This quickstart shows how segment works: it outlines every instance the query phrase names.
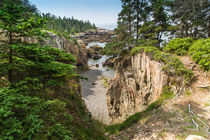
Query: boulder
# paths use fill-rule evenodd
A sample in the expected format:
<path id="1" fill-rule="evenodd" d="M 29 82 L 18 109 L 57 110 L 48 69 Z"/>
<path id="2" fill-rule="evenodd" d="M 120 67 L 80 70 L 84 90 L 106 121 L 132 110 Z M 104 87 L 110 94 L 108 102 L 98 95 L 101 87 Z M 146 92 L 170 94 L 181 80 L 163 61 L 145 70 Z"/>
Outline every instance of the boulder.
<path id="1" fill-rule="evenodd" d="M 190 135 L 184 140 L 207 140 L 207 139 L 201 136 L 194 135 Z"/>
<path id="2" fill-rule="evenodd" d="M 96 64 L 96 67 L 99 67 L 99 64 Z"/>
<path id="3" fill-rule="evenodd" d="M 103 66 L 114 67 L 115 63 L 116 63 L 117 57 L 115 56 L 112 57 L 107 59 L 106 60 L 103 64 Z"/>
<path id="4" fill-rule="evenodd" d="M 90 46 L 90 50 L 91 49 L 95 51 L 99 51 L 103 48 L 98 45 L 93 45 L 95 46 Z"/>
<path id="5" fill-rule="evenodd" d="M 95 54 L 91 57 L 95 60 L 97 60 L 101 58 L 103 57 L 100 55 Z"/>
<path id="6" fill-rule="evenodd" d="M 88 58 L 92 58 L 92 57 L 94 54 L 94 50 L 90 48 L 87 50 L 87 54 Z"/>

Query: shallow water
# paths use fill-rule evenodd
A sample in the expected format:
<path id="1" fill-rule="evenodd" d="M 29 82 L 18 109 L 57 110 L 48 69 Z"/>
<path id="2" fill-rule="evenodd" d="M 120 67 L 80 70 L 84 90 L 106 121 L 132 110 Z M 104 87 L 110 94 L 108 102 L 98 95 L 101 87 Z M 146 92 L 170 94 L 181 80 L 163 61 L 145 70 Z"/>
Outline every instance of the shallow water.
<path id="1" fill-rule="evenodd" d="M 88 78 L 88 81 L 84 80 L 80 80 L 82 86 L 81 91 L 83 100 L 84 100 L 86 105 L 88 109 L 91 113 L 93 118 L 105 124 L 109 124 L 110 122 L 109 116 L 108 113 L 107 99 L 106 95 L 107 91 L 107 88 L 104 82 L 104 78 L 113 78 L 114 76 L 114 70 L 107 67 L 103 67 L 102 64 L 106 59 L 110 57 L 111 56 L 102 56 L 102 58 L 97 60 L 89 59 L 88 60 L 88 64 L 90 68 L 91 69 L 82 73 L 81 72 L 81 76 Z M 102 47 L 104 47 L 106 43 L 92 42 L 93 43 L 89 43 L 87 47 L 89 47 L 95 45 L 99 45 Z M 99 63 L 99 67 L 95 67 L 97 63 L 98 65 Z"/>
<path id="2" fill-rule="evenodd" d="M 114 76 L 114 69 L 112 69 L 108 67 L 105 66 L 105 67 L 102 66 L 103 62 L 105 62 L 108 57 L 109 59 L 109 56 L 102 56 L 102 58 L 97 60 L 89 59 L 88 60 L 88 64 L 91 68 L 91 66 L 96 66 L 94 65 L 99 64 L 99 67 L 96 69 L 100 70 L 103 75 L 108 78 L 113 78 Z"/>
<path id="3" fill-rule="evenodd" d="M 87 49 L 91 47 L 92 46 L 98 45 L 99 46 L 103 48 L 105 47 L 106 43 L 95 42 L 91 42 L 87 45 Z"/>
<path id="4" fill-rule="evenodd" d="M 105 66 L 105 67 L 102 66 L 103 62 L 107 61 L 105 60 L 111 57 L 109 56 L 103 55 L 105 56 L 101 56 L 103 57 L 97 60 L 94 60 L 90 58 L 89 60 L 88 58 L 88 64 L 91 68 L 91 66 L 96 66 L 94 65 L 99 64 L 99 67 L 96 69 L 100 70 L 103 75 L 108 78 L 113 78 L 114 76 L 114 69 L 112 69 L 108 67 Z M 105 47 L 106 43 L 92 42 L 88 44 L 87 48 L 94 45 L 98 45 L 102 47 L 102 48 Z"/>

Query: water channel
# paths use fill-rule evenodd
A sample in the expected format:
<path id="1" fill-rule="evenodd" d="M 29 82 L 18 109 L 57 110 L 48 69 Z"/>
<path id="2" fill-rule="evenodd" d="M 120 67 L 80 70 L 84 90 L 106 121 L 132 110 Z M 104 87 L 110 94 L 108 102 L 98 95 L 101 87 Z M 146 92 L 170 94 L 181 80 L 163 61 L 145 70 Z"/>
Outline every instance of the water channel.
<path id="1" fill-rule="evenodd" d="M 109 124 L 110 121 L 109 120 L 107 103 L 107 99 L 106 95 L 107 91 L 106 83 L 106 79 L 110 79 L 114 77 L 114 70 L 107 67 L 103 67 L 103 61 L 104 63 L 106 59 L 110 57 L 111 56 L 105 56 L 105 55 L 101 57 L 103 58 L 97 59 L 99 60 L 88 59 L 89 70 L 80 74 L 82 76 L 88 78 L 88 81 L 84 80 L 81 80 L 82 92 L 82 97 L 88 109 L 91 113 L 94 119 L 98 120 L 106 124 Z M 100 45 L 98 46 L 104 47 L 106 43 L 92 42 L 88 44 L 87 47 L 88 48 L 91 46 Z M 96 67 L 96 64 L 99 64 L 99 67 Z"/>

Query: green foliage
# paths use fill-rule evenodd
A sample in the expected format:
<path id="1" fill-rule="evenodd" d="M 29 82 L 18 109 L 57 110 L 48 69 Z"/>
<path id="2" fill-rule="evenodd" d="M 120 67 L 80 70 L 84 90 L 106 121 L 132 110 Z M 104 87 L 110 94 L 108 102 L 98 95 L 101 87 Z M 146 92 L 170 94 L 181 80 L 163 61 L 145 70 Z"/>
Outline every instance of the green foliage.
<path id="1" fill-rule="evenodd" d="M 155 109 L 159 108 L 164 101 L 173 97 L 174 95 L 174 93 L 172 92 L 170 87 L 166 86 L 165 86 L 162 91 L 162 93 L 159 99 L 159 100 L 156 101 L 150 104 L 144 111 L 136 113 L 127 118 L 126 120 L 121 123 L 112 125 L 106 127 L 106 131 L 110 133 L 111 134 L 116 134 L 120 131 L 124 130 L 128 128 L 132 125 L 136 123 L 138 123 L 138 121 L 150 115 L 151 111 L 155 110 Z"/>
<path id="2" fill-rule="evenodd" d="M 172 15 L 171 13 L 171 18 L 174 22 L 178 29 L 175 35 L 176 35 L 176 37 L 184 38 L 185 37 L 191 37 L 196 39 L 210 37 L 209 26 L 210 17 L 209 12 L 208 14 L 210 4 L 208 0 L 193 0 L 189 1 L 177 0 L 173 0 L 170 8 Z"/>
<path id="3" fill-rule="evenodd" d="M 76 92 L 79 90 L 75 78 L 76 74 L 74 73 L 72 64 L 75 62 L 75 58 L 71 55 L 57 49 L 46 46 L 40 47 L 36 45 L 25 46 L 13 45 L 14 55 L 14 65 L 13 69 L 15 80 L 11 84 L 11 86 L 6 86 L 0 89 L 0 139 L 63 139 L 67 140 L 74 139 L 105 139 L 101 130 L 96 130 L 95 126 L 92 126 L 92 120 L 85 111 L 86 109 L 80 98 Z M 9 67 L 6 60 L 4 66 Z M 1 76 L 4 76 L 1 68 Z"/>
<path id="4" fill-rule="evenodd" d="M 137 43 L 141 46 L 157 46 L 160 40 L 158 41 L 156 37 L 157 37 L 157 33 L 162 31 L 160 30 L 163 30 L 162 27 L 158 26 L 156 26 L 155 27 L 154 22 L 144 22 L 146 23 L 142 24 L 141 28 L 139 30 L 138 34 L 140 34 L 140 36 L 138 40 L 137 39 Z"/>
<path id="5" fill-rule="evenodd" d="M 100 51 L 101 54 L 106 55 L 118 55 L 122 53 L 123 51 L 124 48 L 125 50 L 125 46 L 126 46 L 124 42 L 119 42 L 121 41 L 117 42 L 116 39 L 113 39 L 111 42 L 106 44 L 104 48 Z"/>
<path id="6" fill-rule="evenodd" d="M 201 67 L 205 70 L 210 70 L 210 39 L 200 39 L 196 41 L 189 50 L 189 54 L 192 55 L 193 60 L 200 65 L 201 65 Z"/>
<path id="7" fill-rule="evenodd" d="M 169 53 L 171 53 L 179 55 L 185 55 L 187 54 L 189 49 L 193 43 L 195 41 L 191 38 L 178 38 L 171 40 L 167 45 L 167 46 L 163 48 L 163 51 Z"/>
<path id="8" fill-rule="evenodd" d="M 74 75 L 74 71 L 73 70 L 74 66 L 70 65 L 76 62 L 76 61 L 72 54 L 68 54 L 55 48 L 50 47 L 46 46 L 41 47 L 37 45 L 23 46 L 16 45 L 12 45 L 13 53 L 13 66 L 12 68 L 13 72 L 14 82 L 18 82 L 21 80 L 26 79 L 30 77 L 30 79 L 36 79 L 36 85 L 38 81 L 41 84 L 45 83 L 46 85 L 51 86 L 61 85 L 64 81 L 63 82 L 62 77 L 69 78 Z M 6 54 L 5 57 L 5 61 L 3 61 L 0 65 L 4 67 L 3 71 L 0 71 L 0 75 L 2 76 L 10 69 L 10 65 L 8 65 L 8 61 L 6 61 Z"/>
<path id="9" fill-rule="evenodd" d="M 57 87 L 63 84 L 60 82 L 65 82 L 65 77 L 68 75 L 72 77 L 74 73 L 72 69 L 75 68 L 69 64 L 75 62 L 74 58 L 71 54 L 67 54 L 57 49 L 45 46 L 41 47 L 36 45 L 26 46 L 11 45 L 14 51 L 14 63 L 12 68 L 15 80 L 10 87 L 5 87 L 0 90 L 1 102 L 0 106 L 1 108 L 0 124 L 2 124 L 0 128 L 1 130 L 1 139 L 13 139 L 17 138 L 24 139 L 30 139 L 40 137 L 39 133 L 43 133 L 42 136 L 45 137 L 51 137 L 51 136 L 63 139 L 69 139 L 73 137 L 71 131 L 66 128 L 58 122 L 54 123 L 55 117 L 59 116 L 56 114 L 50 114 L 50 112 L 56 113 L 57 112 L 66 112 L 65 102 L 57 100 L 46 100 L 47 96 L 43 94 L 44 95 L 39 95 L 39 92 L 43 91 L 46 87 Z M 51 115 L 48 118 L 51 123 L 55 124 L 55 126 L 46 126 L 45 123 L 49 121 L 42 118 L 47 115 Z M 7 61 L 2 61 L 4 62 L 0 64 L 5 66 L 9 69 L 10 66 Z M 0 70 L 1 76 L 4 76 L 4 71 Z M 47 131 L 47 136 L 44 135 L 45 128 Z M 65 114 L 61 113 L 67 117 L 71 114 Z"/>
<path id="10" fill-rule="evenodd" d="M 6 33 L 6 34 L 8 38 L 10 34 L 8 33 L 12 33 L 12 37 L 28 36 L 32 36 L 40 34 L 40 30 L 45 24 L 45 19 L 40 17 L 36 14 L 27 9 L 29 8 L 27 7 L 25 7 L 23 2 L 21 1 L 14 2 L 11 0 L 3 0 L 4 5 L 0 6 L 0 27 L 3 31 L 1 32 Z M 15 40 L 14 37 L 13 40 Z"/>
<path id="11" fill-rule="evenodd" d="M 103 130 L 99 130 L 97 126 L 88 114 L 79 94 L 78 79 L 79 77 L 74 71 L 76 60 L 72 54 L 68 54 L 58 49 L 47 46 L 40 46 L 37 44 L 31 44 L 26 42 L 22 42 L 20 38 L 23 37 L 36 37 L 43 34 L 41 30 L 42 26 L 44 23 L 44 19 L 34 13 L 33 6 L 29 5 L 27 0 L 18 0 L 14 2 L 13 0 L 5 0 L 0 5 L 0 27 L 7 38 L 1 45 L 0 54 L 1 61 L 0 62 L 0 126 L 0 140 L 27 139 L 39 139 L 43 140 L 52 139 L 62 139 L 67 140 L 76 139 L 93 140 L 91 139 L 100 140 L 106 139 L 104 136 Z"/>
<path id="12" fill-rule="evenodd" d="M 143 52 L 150 54 L 151 54 L 151 58 L 155 60 L 163 63 L 164 64 L 163 69 L 168 75 L 174 77 L 179 76 L 183 76 L 183 77 L 185 80 L 185 84 L 190 84 L 191 80 L 192 82 L 192 78 L 193 74 L 192 71 L 188 70 L 184 67 L 184 65 L 179 59 L 179 58 L 171 54 L 167 53 L 161 51 L 155 47 L 136 47 L 132 49 L 131 54 L 132 55 L 133 55 L 142 51 Z"/>
<path id="13" fill-rule="evenodd" d="M 64 17 L 64 18 L 54 16 L 49 13 L 46 14 L 43 14 L 43 17 L 48 19 L 47 25 L 47 29 L 52 31 L 61 32 L 59 33 L 73 34 L 82 32 L 93 29 L 96 29 L 96 26 L 93 24 L 92 24 L 88 21 L 77 20 L 72 17 L 73 18 L 68 18 Z"/>

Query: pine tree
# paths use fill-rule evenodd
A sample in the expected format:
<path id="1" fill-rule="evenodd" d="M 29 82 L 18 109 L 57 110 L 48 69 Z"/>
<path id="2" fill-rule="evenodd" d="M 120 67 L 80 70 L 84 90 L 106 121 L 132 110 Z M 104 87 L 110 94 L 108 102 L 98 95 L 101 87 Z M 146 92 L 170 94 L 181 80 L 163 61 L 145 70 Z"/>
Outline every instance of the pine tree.
<path id="1" fill-rule="evenodd" d="M 147 0 L 133 0 L 133 7 L 132 5 L 133 9 L 134 13 L 133 12 L 134 20 L 134 24 L 133 26 L 136 38 L 136 42 L 139 38 L 139 30 L 141 26 L 144 23 L 142 22 L 146 22 L 149 16 L 149 5 Z"/>
<path id="2" fill-rule="evenodd" d="M 155 30 L 154 31 L 156 37 L 155 37 L 157 41 L 156 47 L 160 47 L 160 43 L 162 42 L 162 37 L 164 32 L 166 32 L 169 25 L 168 20 L 169 22 L 169 20 L 168 16 L 166 12 L 166 8 L 167 0 L 151 0 L 151 12 L 153 20 L 152 19 L 154 26 Z"/>
<path id="3" fill-rule="evenodd" d="M 119 14 L 118 17 L 119 15 L 118 22 L 118 26 L 122 26 L 121 30 L 122 28 L 127 35 L 126 39 L 127 45 L 130 51 L 132 47 L 133 37 L 133 22 L 134 18 L 133 15 L 132 0 L 121 0 L 122 2 L 122 10 Z"/>
<path id="4" fill-rule="evenodd" d="M 7 47 L 9 50 L 8 55 L 9 53 L 9 59 L 8 59 L 10 66 L 9 65 L 8 75 L 8 79 L 11 83 L 13 80 L 13 52 L 12 45 L 20 43 L 20 38 L 23 37 L 27 37 L 39 34 L 40 29 L 45 21 L 44 20 L 28 10 L 28 7 L 24 7 L 24 3 L 22 1 L 8 0 L 4 0 L 3 3 L 3 4 L 0 8 L 0 28 L 2 29 L 1 34 L 4 33 L 8 39 L 6 43 Z"/>
<path id="5" fill-rule="evenodd" d="M 176 24 L 177 24 L 179 28 L 178 33 L 178 37 L 190 37 L 197 38 L 204 37 L 208 37 L 209 28 L 208 27 L 210 23 L 209 13 L 210 7 L 210 2 L 207 0 L 190 0 L 192 1 L 184 0 L 174 0 L 171 8 L 173 15 L 174 16 L 172 16 L 175 23 Z"/>

